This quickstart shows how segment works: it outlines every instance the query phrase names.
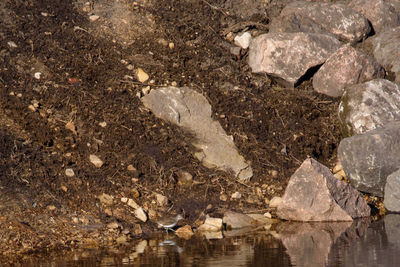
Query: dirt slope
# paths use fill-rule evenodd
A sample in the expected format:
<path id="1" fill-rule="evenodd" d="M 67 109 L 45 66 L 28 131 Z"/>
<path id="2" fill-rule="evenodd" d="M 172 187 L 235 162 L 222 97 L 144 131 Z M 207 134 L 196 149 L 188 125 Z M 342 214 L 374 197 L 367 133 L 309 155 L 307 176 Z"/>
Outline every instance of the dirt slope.
<path id="1" fill-rule="evenodd" d="M 252 29 L 254 34 L 263 32 L 271 16 L 277 15 L 282 7 L 283 1 L 273 1 L 261 11 L 244 18 L 235 9 L 234 1 L 125 0 L 78 2 L 59 0 L 24 1 L 20 0 L 4 0 L 0 4 L 0 251 L 5 255 L 33 252 L 43 249 L 91 245 L 107 246 L 114 243 L 121 231 L 109 231 L 105 224 L 116 221 L 130 231 L 129 238 L 136 238 L 155 229 L 154 219 L 166 213 L 185 212 L 185 222 L 193 225 L 208 205 L 213 204 L 207 213 L 218 214 L 227 209 L 248 211 L 267 210 L 263 199 L 282 194 L 289 177 L 308 155 L 329 166 L 335 163 L 337 146 L 340 139 L 336 115 L 337 101 L 314 93 L 308 80 L 296 89 L 281 88 L 266 76 L 252 74 L 246 62 L 246 51 L 239 57 L 230 54 L 226 32 Z M 255 174 L 250 184 L 237 183 L 230 174 L 204 168 L 192 155 L 187 133 L 156 118 L 143 107 L 138 96 L 148 86 L 153 89 L 173 83 L 182 86 L 189 86 L 206 96 L 213 108 L 214 116 L 234 141 L 242 155 L 251 162 Z M 140 223 L 125 204 L 120 201 L 121 197 L 132 198 L 148 212 L 151 222 Z M 194 183 L 188 187 L 178 185 L 177 178 L 180 169 L 193 174 Z M 165 195 L 171 200 L 169 207 L 158 207 L 153 201 L 155 192 Z M 139 67 L 149 74 L 150 80 L 143 84 L 136 80 L 135 71 Z M 89 162 L 89 154 L 95 154 L 105 162 L 100 169 Z M 104 193 L 113 196 L 115 201 L 110 205 L 100 202 L 98 197 Z M 239 200 L 229 200 L 230 195 L 238 190 L 244 196 Z M 75 174 L 72 178 L 65 175 L 66 168 L 72 168 Z M 228 194 L 228 201 L 220 201 L 220 193 Z M 137 170 L 127 170 L 130 164 Z"/>

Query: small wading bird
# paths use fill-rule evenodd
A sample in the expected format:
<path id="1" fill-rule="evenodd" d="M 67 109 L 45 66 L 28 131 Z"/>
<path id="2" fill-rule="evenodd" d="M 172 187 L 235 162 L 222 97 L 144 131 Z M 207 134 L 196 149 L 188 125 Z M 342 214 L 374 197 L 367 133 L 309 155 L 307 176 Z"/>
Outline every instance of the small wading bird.
<path id="1" fill-rule="evenodd" d="M 183 219 L 183 217 L 179 214 L 174 217 L 169 217 L 160 219 L 157 223 L 159 226 L 165 229 L 168 234 L 168 232 L 169 230 L 174 231 L 173 229 L 177 224 L 179 220 Z"/>

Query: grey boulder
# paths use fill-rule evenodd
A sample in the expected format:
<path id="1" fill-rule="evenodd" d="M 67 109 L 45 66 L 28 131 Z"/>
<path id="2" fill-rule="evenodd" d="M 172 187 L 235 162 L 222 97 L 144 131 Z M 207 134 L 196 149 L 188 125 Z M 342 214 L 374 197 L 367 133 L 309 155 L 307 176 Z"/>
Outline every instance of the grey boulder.
<path id="1" fill-rule="evenodd" d="M 395 6 L 391 4 L 391 0 L 353 0 L 349 3 L 349 7 L 359 12 L 365 16 L 371 23 L 375 32 L 376 33 L 380 33 L 382 30 L 395 27 L 400 26 L 400 14 L 398 10 L 396 10 Z"/>
<path id="2" fill-rule="evenodd" d="M 344 45 L 333 54 L 326 61 L 313 77 L 313 86 L 315 91 L 334 97 L 338 97 L 342 96 L 345 86 L 351 85 L 378 78 L 384 78 L 385 72 L 381 65 L 372 57 L 365 55 L 349 45 Z"/>
<path id="3" fill-rule="evenodd" d="M 388 29 L 369 39 L 369 41 L 373 48 L 373 54 L 376 59 L 387 71 L 392 71 L 395 75 L 395 82 L 400 85 L 400 27 L 395 27 L 397 28 Z"/>
<path id="4" fill-rule="evenodd" d="M 270 27 L 270 32 L 300 32 L 321 33 L 330 34 L 342 41 L 347 42 L 357 42 L 365 38 L 371 30 L 367 19 L 360 13 L 350 8 L 344 4 L 336 3 L 306 2 L 308 1 L 296 1 L 287 5 L 282 11 L 279 17 L 272 20 Z"/>
<path id="5" fill-rule="evenodd" d="M 348 137 L 356 134 L 360 134 L 383 126 L 389 122 L 396 120 L 400 120 L 400 89 L 398 85 L 387 80 L 381 79 L 376 79 L 364 83 L 346 87 L 344 94 L 339 105 L 339 124 L 340 124 L 343 136 Z"/>
<path id="6" fill-rule="evenodd" d="M 360 191 L 370 193 L 376 196 L 383 197 L 387 177 L 394 172 L 399 169 L 400 163 L 400 122 L 396 121 L 387 124 L 383 127 L 344 139 L 340 142 L 338 150 L 338 157 L 348 178 L 353 186 Z"/>
<path id="7" fill-rule="evenodd" d="M 340 47 L 341 43 L 334 37 L 322 34 L 300 33 L 267 33 L 259 36 L 253 39 L 250 45 L 248 62 L 253 72 L 258 73 L 266 73 L 271 76 L 274 77 L 284 85 L 292 87 L 296 86 L 309 69 L 315 67 L 324 63 L 328 57 Z"/>
<path id="8" fill-rule="evenodd" d="M 227 135 L 219 123 L 211 118 L 211 106 L 203 95 L 189 88 L 164 87 L 152 91 L 147 95 L 141 98 L 143 104 L 153 112 L 155 116 L 179 126 L 194 136 L 192 144 L 197 150 L 192 152 L 196 158 L 205 166 L 209 168 L 215 168 L 234 173 L 234 175 L 243 181 L 249 180 L 253 174 L 251 168 L 245 160 L 239 153 L 234 143 L 232 138 Z"/>
<path id="9" fill-rule="evenodd" d="M 306 159 L 291 177 L 283 197 L 283 202 L 278 206 L 277 213 L 280 219 L 299 221 L 351 221 L 355 218 L 365 217 L 370 215 L 370 209 L 365 200 L 360 193 L 349 185 L 335 178 L 328 168 L 313 159 Z"/>
<path id="10" fill-rule="evenodd" d="M 393 212 L 400 212 L 400 170 L 398 170 L 388 176 L 387 179 L 385 187 L 384 196 L 384 205 L 387 210 Z"/>

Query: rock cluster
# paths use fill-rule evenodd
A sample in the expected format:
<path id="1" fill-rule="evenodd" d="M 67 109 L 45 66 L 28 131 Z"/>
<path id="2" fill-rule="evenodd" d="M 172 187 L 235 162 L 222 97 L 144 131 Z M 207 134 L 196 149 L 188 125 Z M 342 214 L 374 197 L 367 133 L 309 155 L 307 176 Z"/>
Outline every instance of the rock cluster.
<path id="1" fill-rule="evenodd" d="M 333 97 L 341 97 L 338 113 L 342 132 L 344 138 L 339 145 L 338 156 L 346 177 L 356 189 L 378 196 L 385 196 L 386 208 L 391 211 L 400 211 L 400 202 L 397 197 L 400 191 L 397 183 L 399 175 L 395 172 L 400 169 L 400 130 L 400 8 L 399 2 L 394 0 L 353 0 L 348 3 L 330 3 L 318 1 L 294 1 L 285 6 L 279 15 L 271 21 L 269 33 L 260 35 L 252 39 L 249 48 L 248 62 L 253 72 L 267 74 L 278 82 L 286 86 L 294 87 L 312 76 L 312 83 L 315 91 Z M 299 201 L 293 191 L 305 190 L 305 185 L 311 181 L 297 176 L 301 168 L 294 175 L 289 185 L 282 203 L 278 208 L 278 214 L 282 218 L 293 220 L 337 220 L 341 217 L 348 219 L 358 217 L 345 212 L 332 195 L 328 185 L 331 177 L 328 173 L 320 174 L 321 168 L 316 168 L 315 163 L 305 161 L 303 168 L 311 170 L 320 180 L 303 198 L 311 202 Z M 328 214 L 314 214 L 316 203 L 323 205 L 318 199 L 319 194 L 325 194 L 329 203 L 324 203 L 330 208 Z M 365 42 L 363 52 L 354 46 L 358 42 Z M 313 208 L 305 207 L 312 202 Z"/>

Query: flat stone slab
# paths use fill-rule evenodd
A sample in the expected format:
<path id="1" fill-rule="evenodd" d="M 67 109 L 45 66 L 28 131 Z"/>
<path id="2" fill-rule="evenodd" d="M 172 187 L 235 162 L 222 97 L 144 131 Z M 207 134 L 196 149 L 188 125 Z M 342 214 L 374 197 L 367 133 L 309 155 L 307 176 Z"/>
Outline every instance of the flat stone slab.
<path id="1" fill-rule="evenodd" d="M 400 211 L 400 170 L 398 170 L 388 176 L 387 179 L 385 187 L 384 196 L 384 205 L 387 210 L 392 212 L 396 212 L 399 213 Z"/>
<path id="2" fill-rule="evenodd" d="M 397 28 L 388 29 L 367 40 L 372 44 L 373 50 L 373 54 L 376 59 L 387 71 L 392 71 L 395 75 L 395 82 L 400 85 L 400 27 L 395 27 Z"/>
<path id="3" fill-rule="evenodd" d="M 341 97 L 346 86 L 364 82 L 378 78 L 382 78 L 385 76 L 385 72 L 382 66 L 372 57 L 368 56 L 357 50 L 349 45 L 344 45 L 328 58 L 326 61 L 313 77 L 313 86 L 315 91 L 334 97 Z"/>
<path id="4" fill-rule="evenodd" d="M 300 33 L 267 33 L 254 38 L 250 45 L 248 62 L 253 72 L 258 73 L 266 73 L 271 76 L 277 78 L 278 81 L 287 86 L 293 87 L 297 85 L 300 80 L 306 73 L 309 69 L 315 67 L 324 63 L 328 57 L 336 51 L 340 47 L 341 43 L 334 37 L 322 34 Z"/>
<path id="5" fill-rule="evenodd" d="M 400 14 L 396 7 L 392 4 L 390 0 L 352 0 L 348 6 L 353 9 L 364 15 L 371 23 L 375 32 L 375 33 L 379 33 L 386 29 L 394 28 L 400 25 Z"/>
<path id="6" fill-rule="evenodd" d="M 302 221 L 351 221 L 355 218 L 366 217 L 370 215 L 370 209 L 365 200 L 358 191 L 353 188 L 348 184 L 336 179 L 327 167 L 312 159 L 306 159 L 291 177 L 283 197 L 282 202 L 278 207 L 277 212 L 278 217 L 285 220 Z"/>
<path id="7" fill-rule="evenodd" d="M 383 126 L 391 121 L 400 120 L 400 87 L 394 83 L 383 79 L 376 79 L 371 81 L 346 87 L 344 94 L 339 105 L 339 121 L 343 136 L 348 137 L 356 134 L 360 134 Z"/>
<path id="8" fill-rule="evenodd" d="M 215 168 L 234 173 L 234 175 L 243 181 L 249 180 L 253 176 L 252 168 L 248 165 L 243 157 L 239 153 L 234 143 L 232 138 L 227 135 L 219 123 L 211 118 L 211 106 L 203 95 L 189 88 L 164 87 L 152 91 L 147 95 L 141 98 L 143 104 L 153 112 L 155 116 L 184 128 L 187 131 L 194 136 L 192 144 L 199 151 L 193 151 L 194 156 L 205 166 L 209 168 Z"/>
<path id="9" fill-rule="evenodd" d="M 391 174 L 399 169 L 400 165 L 400 122 L 396 121 L 387 124 L 383 127 L 344 139 L 340 142 L 338 150 L 338 157 L 348 178 L 353 186 L 360 191 L 370 193 L 376 196 L 383 197 L 387 177 Z"/>
<path id="10" fill-rule="evenodd" d="M 223 221 L 225 225 L 226 223 L 227 228 L 235 229 L 254 226 L 260 223 L 257 220 L 252 218 L 252 217 L 245 214 L 229 211 L 228 211 L 224 213 Z"/>
<path id="11" fill-rule="evenodd" d="M 363 15 L 344 4 L 336 3 L 306 2 L 308 1 L 296 1 L 289 4 L 282 10 L 280 16 L 271 21 L 270 32 L 305 32 L 330 34 L 342 41 L 347 42 L 357 42 L 365 38 L 371 30 L 368 21 Z"/>

